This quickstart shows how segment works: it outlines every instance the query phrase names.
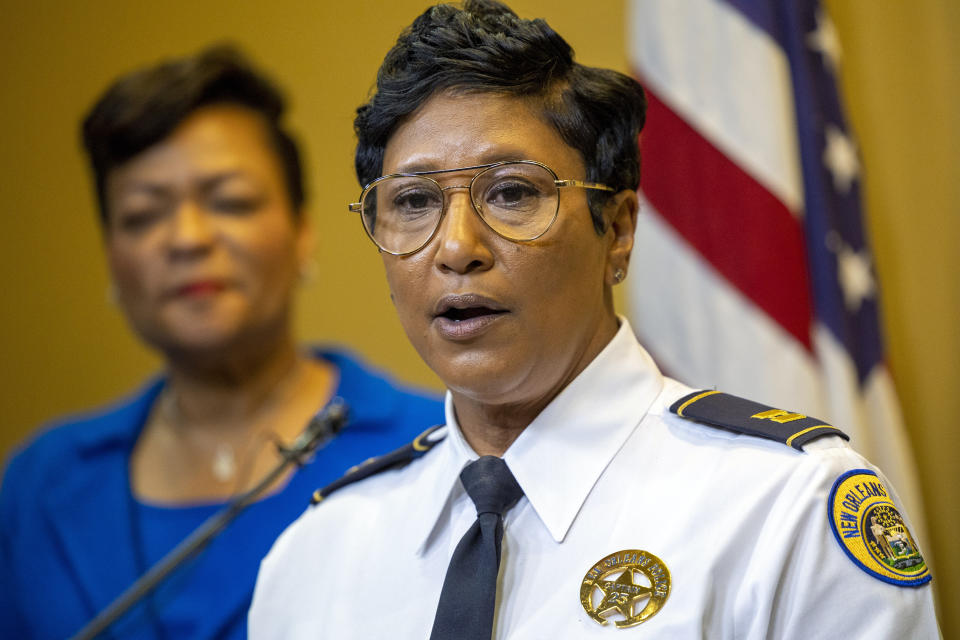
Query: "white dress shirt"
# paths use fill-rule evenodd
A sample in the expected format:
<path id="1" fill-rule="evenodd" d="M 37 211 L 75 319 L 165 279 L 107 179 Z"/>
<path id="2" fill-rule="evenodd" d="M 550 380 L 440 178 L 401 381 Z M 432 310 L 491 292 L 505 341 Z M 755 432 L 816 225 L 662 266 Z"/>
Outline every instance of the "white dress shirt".
<path id="1" fill-rule="evenodd" d="M 827 499 L 832 484 L 844 471 L 871 466 L 837 436 L 815 440 L 801 452 L 780 443 L 724 431 L 669 414 L 668 406 L 693 390 L 662 376 L 623 318 L 619 331 L 598 357 L 530 424 L 503 456 L 525 494 L 506 515 L 494 637 L 516 639 L 609 637 L 650 638 L 939 638 L 929 583 L 919 587 L 894 586 L 868 575 L 844 554 L 827 521 Z M 461 469 L 477 456 L 462 437 L 448 393 L 445 439 L 419 460 L 343 488 L 307 512 L 285 531 L 262 564 L 248 622 L 252 640 L 338 638 L 428 639 L 447 565 L 459 540 L 477 516 L 458 478 Z M 616 611 L 602 627 L 580 604 L 580 587 L 587 573 L 600 559 L 622 550 L 643 550 L 659 558 L 670 573 L 670 594 L 659 611 L 637 626 L 615 630 Z"/>

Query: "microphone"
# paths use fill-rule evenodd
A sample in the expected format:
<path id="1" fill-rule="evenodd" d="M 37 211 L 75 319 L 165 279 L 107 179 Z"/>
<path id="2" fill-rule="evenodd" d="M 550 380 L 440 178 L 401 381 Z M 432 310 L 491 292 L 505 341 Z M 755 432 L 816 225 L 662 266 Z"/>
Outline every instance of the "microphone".
<path id="1" fill-rule="evenodd" d="M 290 447 L 277 446 L 282 460 L 255 487 L 237 496 L 197 528 L 99 613 L 70 640 L 93 640 L 152 591 L 168 576 L 181 565 L 199 552 L 282 475 L 292 463 L 302 468 L 316 451 L 325 446 L 341 431 L 347 421 L 348 409 L 344 401 L 338 397 L 311 418 L 304 430 Z"/>
<path id="2" fill-rule="evenodd" d="M 347 420 L 349 411 L 347 406 L 342 398 L 334 397 L 327 406 L 312 417 L 303 431 L 290 447 L 279 447 L 280 454 L 300 466 L 306 464 L 307 460 L 315 451 L 324 446 L 341 431 Z"/>

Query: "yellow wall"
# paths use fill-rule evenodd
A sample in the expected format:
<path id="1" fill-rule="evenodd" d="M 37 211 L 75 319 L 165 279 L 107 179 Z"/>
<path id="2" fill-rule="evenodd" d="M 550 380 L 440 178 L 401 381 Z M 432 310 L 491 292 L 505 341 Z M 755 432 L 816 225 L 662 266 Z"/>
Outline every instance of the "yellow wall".
<path id="1" fill-rule="evenodd" d="M 163 56 L 189 53 L 212 41 L 227 38 L 239 43 L 293 95 L 291 121 L 306 147 L 313 219 L 319 231 L 317 280 L 304 288 L 297 320 L 303 339 L 343 342 L 408 379 L 439 386 L 405 341 L 389 302 L 376 253 L 345 206 L 359 191 L 352 174 L 352 111 L 367 96 L 379 60 L 405 24 L 426 5 L 420 0 L 326 2 L 301 0 L 138 3 L 116 0 L 87 3 L 5 0 L 0 25 L 0 185 L 3 225 L 0 234 L 0 290 L 5 299 L 0 316 L 0 412 L 0 455 L 38 423 L 62 413 L 101 403 L 133 387 L 157 366 L 157 359 L 138 345 L 109 301 L 90 186 L 78 144 L 77 123 L 84 110 L 115 75 Z M 960 46 L 950 34 L 960 30 L 960 3 L 930 0 L 901 3 L 836 0 L 830 2 L 846 52 L 843 79 L 867 171 L 866 198 L 884 300 L 891 363 L 920 460 L 935 558 L 935 579 L 945 603 L 960 599 L 960 557 L 950 533 L 960 530 L 960 517 L 952 494 L 960 485 L 954 458 L 960 447 L 952 422 L 960 412 L 960 334 L 954 326 L 960 318 L 960 204 L 960 123 Z M 582 62 L 627 70 L 621 0 L 515 0 L 512 4 L 523 16 L 543 15 L 575 46 Z M 960 617 L 945 610 L 941 617 L 946 637 L 960 633 Z"/>

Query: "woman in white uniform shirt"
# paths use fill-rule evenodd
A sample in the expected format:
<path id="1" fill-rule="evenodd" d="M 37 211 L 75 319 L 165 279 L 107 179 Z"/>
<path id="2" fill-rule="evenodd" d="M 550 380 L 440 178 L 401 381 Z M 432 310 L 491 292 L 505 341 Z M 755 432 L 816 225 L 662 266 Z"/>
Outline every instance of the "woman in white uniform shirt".
<path id="1" fill-rule="evenodd" d="M 286 530 L 262 565 L 250 618 L 253 638 L 423 638 L 429 636 L 453 551 L 478 515 L 458 476 L 478 455 L 502 457 L 524 494 L 506 514 L 493 634 L 497 638 L 606 637 L 610 623 L 629 627 L 632 638 L 691 638 L 936 637 L 937 631 L 926 569 L 915 564 L 901 581 L 870 576 L 870 559 L 856 559 L 825 512 L 833 496 L 882 483 L 831 427 L 812 426 L 805 450 L 684 419 L 669 410 L 719 414 L 757 405 L 718 394 L 700 393 L 662 376 L 613 307 L 612 289 L 627 273 L 637 215 L 638 139 L 646 107 L 640 85 L 620 73 L 578 65 L 568 45 L 541 20 L 521 20 L 503 5 L 471 0 L 461 8 L 443 5 L 429 9 L 404 31 L 380 68 L 375 96 L 357 112 L 357 172 L 364 191 L 354 206 L 381 255 L 394 303 L 411 343 L 447 386 L 447 426 L 416 441 L 406 466 L 373 464 Z M 854 506 L 902 520 L 885 490 L 878 489 Z"/>

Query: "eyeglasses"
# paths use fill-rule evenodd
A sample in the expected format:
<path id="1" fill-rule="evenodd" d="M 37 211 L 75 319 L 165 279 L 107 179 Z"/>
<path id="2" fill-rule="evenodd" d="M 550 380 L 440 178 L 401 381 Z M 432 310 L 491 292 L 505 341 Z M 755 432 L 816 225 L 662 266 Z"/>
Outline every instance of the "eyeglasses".
<path id="1" fill-rule="evenodd" d="M 461 168 L 388 175 L 376 179 L 364 188 L 358 202 L 349 205 L 350 212 L 359 212 L 366 233 L 381 250 L 394 255 L 408 255 L 424 247 L 434 236 L 446 211 L 445 193 L 453 189 L 468 189 L 473 209 L 490 229 L 508 240 L 521 242 L 534 240 L 548 231 L 556 219 L 559 208 L 559 187 L 575 187 L 613 192 L 613 188 L 602 184 L 575 180 L 560 180 L 552 169 L 537 161 L 521 160 L 479 165 Z M 427 176 L 479 169 L 467 185 L 441 186 L 436 180 Z"/>

